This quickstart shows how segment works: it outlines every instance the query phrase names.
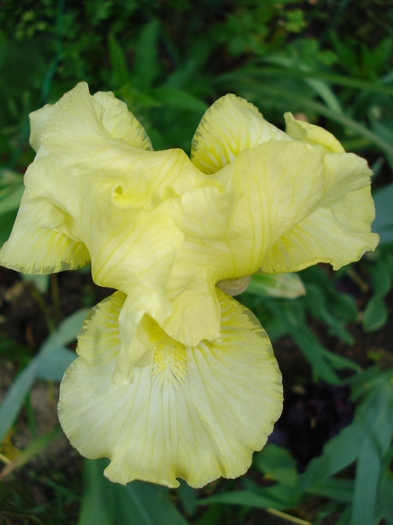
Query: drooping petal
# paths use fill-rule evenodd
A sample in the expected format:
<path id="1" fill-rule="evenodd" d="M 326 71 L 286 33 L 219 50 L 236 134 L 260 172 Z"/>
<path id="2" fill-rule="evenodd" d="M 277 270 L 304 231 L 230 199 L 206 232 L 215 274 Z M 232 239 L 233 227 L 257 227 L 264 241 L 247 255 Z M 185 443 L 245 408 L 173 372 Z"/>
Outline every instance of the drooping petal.
<path id="1" fill-rule="evenodd" d="M 216 172 L 232 162 L 243 151 L 253 148 L 257 145 L 272 139 L 280 141 L 291 140 L 289 136 L 265 120 L 255 106 L 243 99 L 232 94 L 220 98 L 207 110 L 200 123 L 193 138 L 191 150 L 191 158 L 193 162 L 203 173 L 211 174 Z"/>
<path id="2" fill-rule="evenodd" d="M 90 262 L 89 254 L 85 245 L 54 229 L 43 228 L 34 220 L 31 211 L 31 205 L 24 196 L 21 202 L 17 217 L 12 230 L 9 240 L 5 242 L 0 252 L 0 265 L 28 274 L 48 274 L 65 270 L 81 268 Z"/>
<path id="3" fill-rule="evenodd" d="M 125 298 L 123 294 L 117 293 L 98 305 L 86 323 L 78 345 L 79 357 L 67 371 L 62 383 L 59 407 L 60 421 L 72 444 L 88 458 L 108 457 L 112 460 L 104 473 L 113 481 L 124 483 L 137 479 L 163 484 L 172 487 L 178 486 L 177 478 L 185 479 L 190 486 L 199 487 L 220 476 L 231 478 L 241 475 L 249 467 L 253 451 L 261 449 L 281 412 L 282 394 L 280 374 L 266 334 L 252 314 L 243 306 L 218 291 L 222 314 L 222 335 L 217 341 L 204 341 L 196 347 L 186 347 L 168 337 L 152 320 L 145 319 L 144 328 L 152 356 L 152 366 L 134 369 L 134 381 L 125 385 L 113 380 L 119 348 L 118 316 Z"/>
<path id="4" fill-rule="evenodd" d="M 267 273 L 295 272 L 320 262 L 330 263 L 336 270 L 349 263 L 359 260 L 366 251 L 373 251 L 379 242 L 379 236 L 371 231 L 371 224 L 375 217 L 375 210 L 370 189 L 370 171 L 365 160 L 352 154 L 328 154 L 324 159 L 323 166 L 326 180 L 328 184 L 320 203 L 311 213 L 296 224 L 271 245 L 270 249 L 260 266 L 261 270 Z"/>
<path id="5" fill-rule="evenodd" d="M 364 188 L 344 196 L 338 201 L 326 207 L 321 207 L 301 222 L 274 244 L 261 265 L 262 271 L 271 273 L 284 272 L 294 272 L 321 262 L 330 263 L 336 271 L 348 263 L 358 261 L 366 251 L 373 251 L 379 242 L 378 234 L 370 233 L 370 225 L 375 215 L 373 203 L 370 197 L 369 188 Z"/>
<path id="6" fill-rule="evenodd" d="M 146 151 L 142 148 L 150 148 L 150 143 L 142 127 L 122 102 L 118 101 L 111 93 L 101 93 L 91 96 L 85 83 L 80 83 L 55 105 L 48 105 L 31 115 L 32 140 L 38 152 L 25 177 L 26 190 L 23 203 L 29 207 L 22 210 L 6 249 L 9 253 L 6 264 L 12 265 L 18 254 L 17 248 L 11 258 L 10 251 L 33 228 L 39 236 L 43 234 L 44 242 L 40 242 L 35 234 L 31 235 L 25 251 L 21 251 L 23 258 L 28 249 L 30 256 L 17 266 L 28 271 L 55 271 L 80 267 L 89 260 L 86 248 L 93 260 L 93 269 L 100 285 L 117 287 L 123 290 L 132 283 L 124 281 L 119 285 L 120 276 L 114 284 L 107 283 L 102 271 L 104 265 L 107 273 L 112 260 L 112 268 L 128 254 L 130 266 L 135 267 L 131 248 L 126 246 L 126 233 L 135 239 L 134 224 L 142 221 L 135 218 L 135 208 L 153 210 L 152 219 L 158 220 L 155 235 L 143 240 L 154 250 L 154 244 L 165 242 L 170 246 L 173 227 L 165 228 L 172 219 L 154 216 L 154 210 L 166 200 L 171 200 L 194 188 L 217 185 L 214 180 L 208 181 L 194 166 L 184 152 L 177 149 L 159 152 Z M 124 260 L 118 273 L 126 277 Z M 54 250 L 52 241 L 62 244 Z M 67 253 L 74 248 L 75 254 Z M 114 281 L 112 272 L 110 281 Z"/>
<path id="7" fill-rule="evenodd" d="M 365 161 L 353 154 L 329 153 L 324 148 L 297 141 L 270 141 L 242 153 L 232 163 L 212 177 L 233 185 L 236 197 L 232 214 L 225 237 L 230 247 L 231 257 L 228 261 L 228 274 L 221 279 L 250 275 L 258 270 L 267 273 L 280 273 L 296 271 L 321 261 L 329 262 L 336 268 L 358 259 L 365 251 L 374 249 L 378 241 L 378 236 L 370 232 L 374 211 L 370 190 L 370 171 Z"/>
<path id="8" fill-rule="evenodd" d="M 220 182 L 224 190 L 204 189 L 184 194 L 182 198 L 184 243 L 175 261 L 167 291 L 173 306 L 173 314 L 161 325 L 171 336 L 191 346 L 198 343 L 204 330 L 204 338 L 216 338 L 219 332 L 219 312 L 213 287 L 219 282 L 246 277 L 258 271 L 269 273 L 296 271 L 321 261 L 328 262 L 337 268 L 359 258 L 364 252 L 375 248 L 378 237 L 370 232 L 374 211 L 370 190 L 370 172 L 364 160 L 352 154 L 332 153 L 324 147 L 297 140 L 285 141 L 271 140 L 239 154 L 233 162 L 209 178 Z M 199 272 L 192 272 L 191 268 L 196 266 Z"/>
<path id="9" fill-rule="evenodd" d="M 182 231 L 184 235 L 184 242 L 175 259 L 172 273 L 167 286 L 167 292 L 173 307 L 172 315 L 161 325 L 170 336 L 189 346 L 194 346 L 204 339 L 214 339 L 220 336 L 220 310 L 215 291 L 215 285 L 220 279 L 221 273 L 228 265 L 228 261 L 231 257 L 231 251 L 226 238 L 233 202 L 234 195 L 219 188 L 202 188 L 184 194 L 181 199 L 182 212 L 181 217 Z"/>
<path id="10" fill-rule="evenodd" d="M 158 322 L 163 323 L 172 313 L 173 308 L 167 294 L 167 285 L 172 272 L 174 263 L 183 241 L 183 235 L 171 216 L 159 207 L 151 212 L 139 210 L 127 214 L 124 210 L 115 208 L 110 215 L 101 218 L 102 227 L 109 233 L 103 235 L 97 227 L 90 231 L 91 236 L 88 242 L 89 249 L 92 256 L 92 275 L 98 285 L 119 289 L 128 295 L 119 319 L 119 327 L 121 339 L 121 358 L 119 358 L 118 377 L 123 380 L 131 379 L 133 366 L 150 364 L 145 346 L 139 343 L 142 335 L 138 331 L 139 324 L 144 315 L 148 314 Z M 132 344 L 132 353 L 129 349 Z"/>
<path id="11" fill-rule="evenodd" d="M 92 181 L 102 188 L 108 188 L 108 181 L 115 171 L 119 179 L 112 181 L 113 188 L 121 188 L 121 175 L 129 174 L 127 168 L 120 174 L 116 170 L 124 149 L 133 151 L 137 148 L 150 149 L 151 144 L 143 128 L 122 102 L 118 101 L 111 93 L 97 93 L 95 97 L 90 96 L 86 83 L 80 83 L 56 104 L 46 106 L 30 115 L 31 129 L 30 143 L 38 153 L 34 162 L 28 169 L 25 178 L 26 189 L 14 227 L 9 240 L 0 252 L 0 264 L 28 273 L 48 273 L 83 267 L 90 259 L 82 234 L 90 222 L 86 217 L 94 205 L 95 188 Z M 162 158 L 158 165 L 165 164 Z M 83 180 L 77 180 L 80 173 Z"/>

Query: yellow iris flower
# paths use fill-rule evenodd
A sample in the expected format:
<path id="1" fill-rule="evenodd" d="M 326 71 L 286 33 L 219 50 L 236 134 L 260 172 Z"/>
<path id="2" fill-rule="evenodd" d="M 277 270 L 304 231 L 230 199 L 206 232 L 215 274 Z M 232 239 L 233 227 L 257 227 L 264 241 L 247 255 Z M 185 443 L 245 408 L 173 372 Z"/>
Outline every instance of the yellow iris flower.
<path id="1" fill-rule="evenodd" d="M 50 273 L 91 264 L 95 283 L 119 290 L 94 308 L 80 333 L 76 358 L 62 380 L 59 407 L 60 421 L 72 444 L 87 458 L 109 457 L 111 461 L 104 474 L 122 484 L 137 478 L 176 487 L 180 477 L 197 488 L 220 476 L 234 478 L 248 469 L 253 452 L 262 448 L 282 410 L 281 376 L 266 333 L 251 312 L 223 292 L 238 293 L 253 272 L 280 273 L 297 271 L 319 262 L 330 262 L 336 269 L 359 258 L 377 245 L 378 236 L 369 231 L 375 213 L 370 192 L 370 171 L 363 159 L 347 153 L 329 132 L 286 115 L 286 134 L 267 122 L 253 105 L 231 94 L 221 98 L 204 115 L 192 142 L 191 160 L 182 150 L 152 151 L 150 140 L 139 122 L 112 93 L 97 93 L 91 96 L 85 83 L 80 83 L 55 105 L 48 105 L 31 115 L 31 143 L 37 154 L 25 177 L 25 191 L 10 239 L 0 251 L 0 264 L 27 273 Z"/>

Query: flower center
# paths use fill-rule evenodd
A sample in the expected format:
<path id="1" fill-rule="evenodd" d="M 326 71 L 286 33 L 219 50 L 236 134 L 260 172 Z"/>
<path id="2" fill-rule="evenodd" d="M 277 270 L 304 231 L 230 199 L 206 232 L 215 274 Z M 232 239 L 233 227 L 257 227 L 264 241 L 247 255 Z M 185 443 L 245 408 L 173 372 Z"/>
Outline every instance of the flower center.
<path id="1" fill-rule="evenodd" d="M 186 349 L 184 345 L 168 336 L 159 326 L 152 322 L 148 332 L 153 351 L 152 376 L 162 384 L 178 386 L 184 382 L 187 371 L 187 356 Z"/>

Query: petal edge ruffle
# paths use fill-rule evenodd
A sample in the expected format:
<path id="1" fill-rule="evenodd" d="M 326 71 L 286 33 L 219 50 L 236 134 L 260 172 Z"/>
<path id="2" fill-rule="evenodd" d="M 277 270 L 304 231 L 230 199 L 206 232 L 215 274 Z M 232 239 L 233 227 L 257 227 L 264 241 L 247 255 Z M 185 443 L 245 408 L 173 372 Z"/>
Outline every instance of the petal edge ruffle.
<path id="1" fill-rule="evenodd" d="M 120 339 L 116 331 L 117 320 L 125 295 L 116 293 L 100 305 L 88 322 L 79 344 L 79 357 L 67 371 L 62 383 L 59 410 L 61 423 L 72 444 L 84 455 L 91 458 L 107 456 L 112 460 L 104 473 L 113 481 L 124 483 L 137 479 L 163 484 L 172 487 L 178 486 L 177 477 L 185 479 L 190 486 L 200 487 L 220 476 L 231 478 L 241 475 L 249 468 L 253 451 L 261 449 L 281 412 L 282 402 L 281 377 L 267 336 L 250 311 L 218 290 L 222 313 L 222 333 L 219 341 L 203 342 L 195 348 L 185 347 L 172 340 L 151 321 L 152 325 L 146 328 L 153 350 L 153 366 L 135 369 L 134 380 L 126 385 L 111 381 Z M 167 381 L 168 366 L 172 379 L 176 368 L 181 380 Z M 157 372 L 157 359 L 166 361 Z"/>

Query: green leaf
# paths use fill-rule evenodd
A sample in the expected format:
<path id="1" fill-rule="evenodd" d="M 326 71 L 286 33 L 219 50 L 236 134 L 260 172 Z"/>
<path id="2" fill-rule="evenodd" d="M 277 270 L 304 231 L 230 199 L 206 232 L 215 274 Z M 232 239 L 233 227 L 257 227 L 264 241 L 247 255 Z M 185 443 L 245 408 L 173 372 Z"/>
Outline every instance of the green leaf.
<path id="1" fill-rule="evenodd" d="M 254 457 L 253 464 L 263 473 L 268 477 L 281 482 L 286 485 L 293 487 L 296 483 L 297 477 L 296 461 L 285 447 L 281 447 L 273 444 L 267 444 L 261 452 L 256 453 Z"/>
<path id="2" fill-rule="evenodd" d="M 87 308 L 83 308 L 71 315 L 61 322 L 56 331 L 51 334 L 43 344 L 40 351 L 43 352 L 48 352 L 58 347 L 62 347 L 75 340 L 75 338 L 81 329 L 84 321 L 91 310 Z"/>
<path id="3" fill-rule="evenodd" d="M 336 523 L 336 525 L 350 525 L 351 515 L 352 507 L 350 506 L 343 511 L 339 519 Z"/>
<path id="4" fill-rule="evenodd" d="M 41 294 L 45 294 L 49 289 L 50 279 L 50 275 L 40 275 L 26 274 L 20 273 L 21 278 L 26 282 L 28 282 L 32 283 L 35 287 Z"/>
<path id="5" fill-rule="evenodd" d="M 3 355 L 7 358 L 11 355 L 15 360 L 26 359 L 31 354 L 31 350 L 28 348 L 13 340 L 8 339 L 1 334 L 0 335 L 0 356 Z"/>
<path id="6" fill-rule="evenodd" d="M 380 245 L 393 243 L 393 219 L 391 211 L 391 204 L 393 201 L 393 183 L 391 183 L 386 186 L 374 194 L 374 200 L 376 211 L 376 217 L 373 223 L 373 230 L 380 235 Z"/>
<path id="7" fill-rule="evenodd" d="M 16 209 L 6 213 L 1 216 L 0 237 L 0 247 L 9 239 L 13 226 L 14 225 L 17 213 Z"/>
<path id="8" fill-rule="evenodd" d="M 22 371 L 14 381 L 12 385 L 5 395 L 3 400 L 0 405 L 0 443 L 2 442 L 9 429 L 14 422 L 35 379 L 37 367 L 37 360 L 33 359 L 31 363 Z"/>
<path id="9" fill-rule="evenodd" d="M 358 519 L 362 511 L 360 511 L 362 503 L 365 498 L 373 510 L 375 502 L 375 489 L 378 478 L 380 463 L 387 452 L 393 431 L 393 420 L 391 416 L 393 409 L 393 393 L 392 374 L 389 370 L 386 374 L 380 374 L 371 380 L 371 385 L 366 383 L 367 389 L 365 398 L 358 408 L 353 423 L 341 431 L 325 445 L 322 456 L 313 459 L 309 465 L 305 473 L 299 476 L 297 487 L 300 493 L 311 490 L 358 459 L 358 469 L 355 482 L 354 495 L 354 512 Z M 370 473 L 366 475 L 368 454 L 370 454 Z M 366 486 L 368 491 L 368 496 L 364 496 Z"/>
<path id="10" fill-rule="evenodd" d="M 324 322 L 329 328 L 329 332 L 348 344 L 353 343 L 353 338 L 343 326 L 345 320 L 342 315 L 339 319 L 337 314 L 338 314 L 340 310 L 337 299 L 338 294 L 326 293 L 326 291 L 322 289 L 320 285 L 311 283 L 306 285 L 307 294 L 303 301 L 306 305 L 308 310 L 313 317 Z M 332 308 L 337 305 L 339 308 Z"/>
<path id="11" fill-rule="evenodd" d="M 0 246 L 8 239 L 12 229 L 24 190 L 23 178 L 21 174 L 7 169 L 1 169 L 0 172 Z"/>
<path id="12" fill-rule="evenodd" d="M 208 107 L 206 103 L 198 98 L 182 90 L 170 87 L 163 86 L 158 88 L 154 88 L 146 93 L 153 98 L 155 98 L 158 103 L 157 105 L 168 106 L 181 110 L 193 111 L 202 114 L 206 111 Z"/>
<path id="13" fill-rule="evenodd" d="M 114 525 L 116 493 L 116 485 L 112 483 L 102 475 L 102 471 L 107 462 L 106 460 L 85 460 L 83 472 L 83 486 L 81 510 L 78 521 L 78 525 Z M 126 525 L 131 525 L 134 523 L 130 520 L 127 522 L 122 522 Z"/>
<path id="14" fill-rule="evenodd" d="M 168 489 L 159 485 L 138 481 L 134 481 L 125 487 L 128 498 L 128 508 L 133 517 L 132 525 L 187 525 L 187 521 L 179 512 L 172 503 L 168 500 Z"/>
<path id="15" fill-rule="evenodd" d="M 152 86 L 160 71 L 160 66 L 158 58 L 158 39 L 160 26 L 160 22 L 158 19 L 154 19 L 143 27 L 134 48 L 135 58 L 134 56 L 133 78 L 134 84 L 140 91 L 144 91 Z"/>
<path id="16" fill-rule="evenodd" d="M 292 488 L 282 484 L 279 483 L 265 488 L 258 488 L 255 484 L 255 488 L 259 492 L 254 492 L 250 490 L 236 491 L 226 493 L 222 493 L 199 501 L 199 505 L 207 505 L 219 503 L 229 505 L 237 505 L 255 508 L 273 508 L 279 510 L 284 510 L 295 506 L 298 502 L 295 492 Z"/>
<path id="17" fill-rule="evenodd" d="M 377 496 L 377 491 L 382 462 L 391 442 L 393 431 L 393 389 L 392 378 L 391 374 L 386 376 L 386 381 L 382 388 L 376 389 L 362 407 L 362 416 L 367 424 L 359 454 L 357 464 L 351 525 L 368 525 L 373 522 L 374 512 Z"/>
<path id="18" fill-rule="evenodd" d="M 335 111 L 338 113 L 343 113 L 343 110 L 340 104 L 339 100 L 330 87 L 326 82 L 316 79 L 307 78 L 306 80 L 307 84 L 311 86 L 314 90 L 321 98 L 331 110 Z"/>
<path id="19" fill-rule="evenodd" d="M 130 83 L 130 74 L 127 67 L 126 59 L 124 53 L 113 34 L 110 34 L 108 38 L 110 59 L 112 67 L 113 73 L 113 78 L 115 83 L 118 88 L 121 88 L 126 85 Z"/>
<path id="20" fill-rule="evenodd" d="M 18 209 L 24 190 L 23 177 L 18 173 L 8 170 L 2 169 L 4 170 L 0 170 L 0 216 L 4 215 L 10 212 Z"/>
<path id="21" fill-rule="evenodd" d="M 192 515 L 194 514 L 197 507 L 197 494 L 196 490 L 192 488 L 183 480 L 179 480 L 181 484 L 177 490 L 181 503 L 187 514 Z"/>
<path id="22" fill-rule="evenodd" d="M 368 302 L 363 314 L 362 321 L 362 326 L 365 331 L 369 332 L 377 330 L 383 326 L 384 326 L 388 318 L 388 314 L 386 306 L 383 298 L 379 294 L 373 296 Z"/>
<path id="23" fill-rule="evenodd" d="M 63 368 L 68 361 L 63 347 L 74 340 L 76 335 L 80 330 L 84 319 L 89 310 L 87 309 L 82 309 L 65 319 L 59 326 L 57 330 L 48 337 L 41 347 L 40 351 L 27 367 L 21 372 L 7 392 L 0 406 L 0 442 L 1 442 L 16 418 L 33 383 L 40 369 L 40 362 L 42 365 L 42 373 L 54 377 L 59 377 L 63 369 L 56 371 L 52 368 L 58 364 Z"/>
<path id="24" fill-rule="evenodd" d="M 324 348 L 321 349 L 322 354 L 327 362 L 337 370 L 352 370 L 355 372 L 359 372 L 363 369 L 360 365 L 348 358 L 343 357 L 328 350 Z"/>
<path id="25" fill-rule="evenodd" d="M 60 381 L 69 365 L 72 363 L 77 356 L 76 353 L 65 347 L 57 347 L 50 352 L 46 352 L 39 357 L 36 372 L 36 378 L 52 381 Z"/>
<path id="26" fill-rule="evenodd" d="M 325 480 L 313 486 L 307 490 L 311 494 L 318 495 L 326 498 L 344 502 L 351 503 L 353 499 L 354 485 L 354 481 L 347 479 L 334 478 L 334 477 Z"/>
<path id="27" fill-rule="evenodd" d="M 323 104 L 301 94 L 296 94 L 296 104 L 303 107 L 305 111 L 313 112 L 341 125 L 353 131 L 358 135 L 367 139 L 373 144 L 384 151 L 387 154 L 393 155 L 393 145 L 387 140 L 369 129 L 364 125 L 346 115 L 333 110 Z M 242 76 L 239 80 L 233 83 L 229 89 L 236 89 L 241 96 L 243 90 L 247 90 L 247 96 L 250 100 L 253 92 L 259 98 L 264 95 L 274 97 L 275 100 L 280 100 L 280 106 L 283 100 L 293 104 L 294 98 L 293 90 L 273 85 L 273 82 L 264 82 Z M 251 81 L 254 80 L 254 85 Z"/>
<path id="28" fill-rule="evenodd" d="M 337 375 L 331 367 L 325 357 L 327 350 L 320 344 L 312 331 L 305 326 L 297 330 L 291 329 L 290 334 L 292 338 L 309 362 L 312 367 L 315 380 L 321 379 L 329 383 L 336 384 L 340 383 Z"/>
<path id="29" fill-rule="evenodd" d="M 369 47 L 364 45 L 361 46 L 362 56 L 362 61 L 369 75 L 377 75 L 381 73 L 385 69 L 386 65 L 389 61 L 391 56 L 392 46 L 393 41 L 391 36 L 380 41 L 377 46 L 374 47 L 374 49 L 369 49 Z"/>
<path id="30" fill-rule="evenodd" d="M 364 435 L 365 427 L 361 422 L 357 421 L 340 431 L 338 435 L 328 441 L 324 448 L 322 456 L 317 457 L 311 461 L 305 473 L 298 476 L 298 489 L 301 494 L 320 482 L 335 474 L 352 463 L 358 455 L 361 447 Z"/>
<path id="31" fill-rule="evenodd" d="M 286 323 L 287 331 L 306 358 L 312 367 L 314 379 L 320 379 L 333 384 L 339 383 L 339 378 L 325 357 L 327 350 L 321 345 L 312 331 L 306 325 L 305 320 L 304 311 L 298 300 L 286 300 L 279 301 L 266 298 L 264 302 L 276 317 L 281 319 Z"/>
<path id="32" fill-rule="evenodd" d="M 307 69 L 302 71 L 298 68 L 270 66 L 263 63 L 256 66 L 250 65 L 237 69 L 216 77 L 215 82 L 219 84 L 229 83 L 248 78 L 266 79 L 266 77 L 290 77 L 303 79 L 312 78 L 323 80 L 331 84 L 368 92 L 385 94 L 393 96 L 393 87 L 384 84 L 391 83 L 391 79 L 375 81 L 370 81 L 346 75 L 340 75 L 327 71 Z M 266 61 L 264 58 L 262 62 Z"/>
<path id="33" fill-rule="evenodd" d="M 382 480 L 380 490 L 380 496 L 382 511 L 382 515 L 386 521 L 388 525 L 393 525 L 393 473 L 388 471 Z"/>
<path id="34" fill-rule="evenodd" d="M 380 466 L 380 457 L 371 436 L 367 436 L 364 440 L 362 445 L 357 463 L 353 503 L 353 507 L 351 519 L 351 525 L 370 525 L 373 521 L 374 510 L 377 493 L 377 489 Z"/>
<path id="35" fill-rule="evenodd" d="M 381 257 L 376 260 L 376 265 L 369 268 L 370 275 L 373 289 L 374 293 L 385 295 L 390 291 L 391 287 L 392 280 L 391 276 L 392 272 L 392 268 L 391 261 L 389 265 L 389 260 L 383 257 Z"/>

